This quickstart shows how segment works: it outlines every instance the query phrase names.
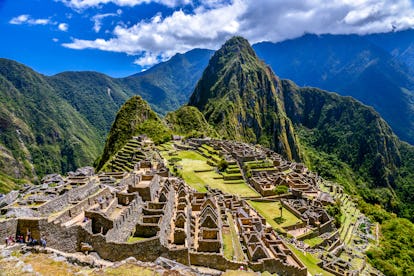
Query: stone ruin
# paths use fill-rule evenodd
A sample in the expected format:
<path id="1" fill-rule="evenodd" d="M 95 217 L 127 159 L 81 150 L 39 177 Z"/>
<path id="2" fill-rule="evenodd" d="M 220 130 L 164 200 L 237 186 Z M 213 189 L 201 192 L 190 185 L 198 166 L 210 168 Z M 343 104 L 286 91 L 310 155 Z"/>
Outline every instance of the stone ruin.
<path id="1" fill-rule="evenodd" d="M 45 238 L 49 247 L 66 252 L 96 252 L 101 258 L 112 261 L 118 261 L 131 257 L 144 261 L 154 261 L 161 256 L 188 265 L 204 266 L 222 270 L 249 267 L 256 271 L 267 271 L 281 275 L 307 275 L 307 269 L 274 230 L 266 224 L 266 220 L 247 204 L 246 200 L 211 189 L 206 193 L 197 192 L 186 184 L 182 179 L 171 176 L 149 141 L 141 137 L 132 139 L 110 163 L 108 172 L 96 174 L 89 168 L 81 169 L 64 177 L 55 174 L 44 178 L 42 185 L 27 188 L 18 195 L 14 192 L 0 210 L 0 237 L 21 236 L 39 241 L 41 237 Z M 238 236 L 234 240 L 241 248 L 241 260 L 229 260 L 224 256 L 223 231 L 230 229 Z M 235 153 L 234 158 L 243 162 L 257 157 L 257 151 L 235 144 L 227 148 Z"/>

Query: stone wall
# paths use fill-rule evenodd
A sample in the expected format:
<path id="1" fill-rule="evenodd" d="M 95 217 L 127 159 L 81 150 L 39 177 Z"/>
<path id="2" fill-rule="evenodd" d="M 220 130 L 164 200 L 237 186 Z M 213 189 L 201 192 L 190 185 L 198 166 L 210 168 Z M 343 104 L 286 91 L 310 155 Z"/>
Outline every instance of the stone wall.
<path id="1" fill-rule="evenodd" d="M 114 227 L 114 222 L 104 214 L 100 212 L 94 211 L 85 211 L 85 217 L 91 219 L 92 223 L 92 232 L 95 233 L 101 233 L 105 235 L 108 231 Z"/>
<path id="2" fill-rule="evenodd" d="M 53 212 L 56 212 L 61 210 L 69 204 L 69 197 L 68 193 L 65 193 L 65 194 L 47 202 L 40 206 L 35 209 L 39 212 L 40 216 L 41 215 L 45 216 Z"/>
<path id="3" fill-rule="evenodd" d="M 120 215 L 114 222 L 114 227 L 110 230 L 108 232 L 106 236 L 108 241 L 113 241 L 122 242 L 127 240 L 134 230 L 137 223 L 139 219 L 139 215 L 141 214 L 142 210 L 142 204 L 140 198 L 135 198 L 129 205 Z"/>
<path id="4" fill-rule="evenodd" d="M 64 222 L 69 220 L 78 215 L 83 211 L 87 210 L 89 207 L 95 204 L 95 200 L 99 197 L 104 197 L 111 194 L 109 189 L 107 188 L 106 188 L 94 196 L 92 197 L 87 198 L 83 200 L 71 208 L 63 212 L 60 216 L 55 219 L 55 222 L 64 223 Z"/>
<path id="5" fill-rule="evenodd" d="M 224 271 L 229 270 L 237 270 L 241 267 L 239 266 L 245 266 L 246 268 L 246 263 L 227 260 L 224 256 L 220 254 L 210 253 L 190 252 L 189 254 L 191 265 L 195 265 L 207 267 Z"/>
<path id="6" fill-rule="evenodd" d="M 174 210 L 175 198 L 175 191 L 172 187 L 168 194 L 168 198 L 166 204 L 164 208 L 164 214 L 160 224 L 160 230 L 161 230 L 159 234 L 160 236 L 160 242 L 165 246 L 169 245 L 168 244 L 169 237 L 171 230 L 171 221 L 173 214 Z"/>
<path id="7" fill-rule="evenodd" d="M 0 238 L 4 239 L 3 240 L 3 242 L 5 238 L 10 236 L 14 237 L 16 236 L 17 222 L 18 224 L 17 219 L 16 219 L 12 218 L 14 219 L 9 219 L 1 221 L 0 222 Z"/>
<path id="8" fill-rule="evenodd" d="M 95 193 L 99 188 L 99 186 L 97 184 L 96 180 L 90 180 L 86 184 L 74 189 L 68 191 L 67 193 L 69 197 L 69 201 L 78 201 L 82 200 Z"/>
<path id="9" fill-rule="evenodd" d="M 103 235 L 99 234 L 92 234 L 83 229 L 79 230 L 79 242 L 88 242 L 99 255 L 101 257 L 107 260 L 114 261 L 120 261 L 127 258 L 132 256 L 139 260 L 153 262 L 160 256 L 164 255 L 169 251 L 161 245 L 158 237 L 151 238 L 133 243 L 128 243 L 108 242 Z"/>
<path id="10" fill-rule="evenodd" d="M 35 218 L 20 218 L 18 220 L 16 232 L 17 235 L 22 235 L 26 238 L 27 233 L 30 232 L 32 238 L 39 240 L 41 235 L 40 230 L 40 225 L 39 227 L 40 221 L 43 219 Z"/>
<path id="11" fill-rule="evenodd" d="M 70 190 L 61 196 L 49 201 L 42 205 L 36 208 L 40 215 L 46 216 L 51 213 L 59 211 L 70 204 L 71 201 L 83 200 L 94 193 L 100 188 L 96 185 L 95 181 L 89 181 L 88 183 L 77 188 Z"/>
<path id="12" fill-rule="evenodd" d="M 79 247 L 78 248 L 79 240 L 78 234 L 81 227 L 79 225 L 68 227 L 61 226 L 60 224 L 56 224 L 53 222 L 49 222 L 45 219 L 39 220 L 39 231 L 42 236 L 44 236 L 47 242 L 47 246 L 66 252 L 73 253 L 78 251 Z"/>
<path id="13" fill-rule="evenodd" d="M 330 220 L 321 225 L 320 224 L 319 230 L 319 234 L 323 234 L 324 233 L 333 231 L 333 219 L 330 219 Z"/>
<path id="14" fill-rule="evenodd" d="M 302 216 L 300 212 L 293 208 L 283 200 L 279 201 L 281 202 L 282 206 L 291 212 L 298 218 L 302 220 Z"/>
<path id="15" fill-rule="evenodd" d="M 307 270 L 305 266 L 301 268 L 283 263 L 279 260 L 278 259 L 274 259 L 268 258 L 270 259 L 263 259 L 259 261 L 261 262 L 254 263 L 250 262 L 249 267 L 253 269 L 255 271 L 267 271 L 271 273 L 277 273 L 277 275 L 286 276 L 307 276 Z"/>
<path id="16" fill-rule="evenodd" d="M 175 249 L 170 248 L 168 252 L 163 253 L 162 257 L 163 257 L 174 260 L 180 263 L 187 265 L 189 265 L 189 255 L 188 250 L 187 248 Z"/>

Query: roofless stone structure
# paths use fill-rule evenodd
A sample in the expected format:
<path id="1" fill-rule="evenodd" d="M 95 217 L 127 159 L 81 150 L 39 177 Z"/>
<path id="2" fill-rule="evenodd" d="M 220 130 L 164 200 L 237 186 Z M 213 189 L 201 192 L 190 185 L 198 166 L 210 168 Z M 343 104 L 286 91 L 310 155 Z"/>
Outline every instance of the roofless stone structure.
<path id="1" fill-rule="evenodd" d="M 217 190 L 208 189 L 208 193 L 200 193 L 191 188 L 181 179 L 171 175 L 152 145 L 146 140 L 135 138 L 111 161 L 109 168 L 114 171 L 95 174 L 91 168 L 81 169 L 64 177 L 53 175 L 46 177 L 41 185 L 27 187 L 17 196 L 14 192 L 0 210 L 3 217 L 0 221 L 0 237 L 23 236 L 27 239 L 40 240 L 41 236 L 46 238 L 48 246 L 66 252 L 93 251 L 106 260 L 118 261 L 132 256 L 141 261 L 154 261 L 161 256 L 186 264 L 205 266 L 221 270 L 238 269 L 242 266 L 249 267 L 257 271 L 267 271 L 281 275 L 307 275 L 307 269 L 272 228 L 266 224 L 266 220 L 243 200 L 233 195 L 225 194 Z M 227 259 L 224 255 L 223 235 L 229 231 L 239 237 L 235 239 L 242 251 L 239 261 Z M 228 150 L 234 153 L 233 158 L 241 162 L 247 162 L 265 158 L 267 154 L 235 144 Z"/>

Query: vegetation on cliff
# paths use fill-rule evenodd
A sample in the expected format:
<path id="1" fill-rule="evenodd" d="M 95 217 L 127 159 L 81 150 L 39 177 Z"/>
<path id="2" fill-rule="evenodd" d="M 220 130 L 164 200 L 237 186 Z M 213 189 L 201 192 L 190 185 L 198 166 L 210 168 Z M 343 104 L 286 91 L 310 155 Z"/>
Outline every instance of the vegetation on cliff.
<path id="1" fill-rule="evenodd" d="M 264 59 L 277 73 L 282 78 L 288 78 L 300 86 L 306 85 L 337 92 L 345 96 L 351 96 L 365 104 L 374 107 L 388 123 L 396 134 L 403 140 L 414 144 L 414 78 L 412 72 L 413 66 L 413 40 L 414 30 L 408 30 L 404 32 L 393 32 L 382 34 L 375 34 L 363 36 L 357 35 L 315 35 L 307 34 L 302 37 L 277 43 L 266 42 L 258 43 L 254 47 L 260 57 Z"/>
<path id="2" fill-rule="evenodd" d="M 147 135 L 156 144 L 162 143 L 171 139 L 171 131 L 143 99 L 139 96 L 133 96 L 122 106 L 118 112 L 107 138 L 102 156 L 95 162 L 97 170 L 101 169 L 108 160 L 127 143 L 128 140 L 135 136 L 143 134 Z"/>
<path id="3" fill-rule="evenodd" d="M 289 159 L 300 160 L 299 146 L 291 122 L 284 112 L 282 104 L 278 97 L 280 90 L 280 83 L 271 70 L 261 61 L 260 61 L 246 39 L 239 37 L 234 37 L 229 40 L 214 54 L 197 85 L 189 101 L 189 105 L 197 107 L 204 115 L 206 119 L 217 131 L 224 138 L 262 144 L 279 152 Z"/>
<path id="4" fill-rule="evenodd" d="M 183 106 L 177 110 L 173 112 L 168 113 L 165 118 L 168 125 L 174 133 L 188 137 L 217 137 L 217 134 L 213 127 L 209 125 L 202 113 L 196 108 L 191 106 Z"/>
<path id="5" fill-rule="evenodd" d="M 33 182 L 47 173 L 63 173 L 91 163 L 97 156 L 99 149 L 96 143 L 99 139 L 92 126 L 70 105 L 59 97 L 53 87 L 49 85 L 45 77 L 16 62 L 0 58 L 0 175 L 3 190 L 11 188 L 10 179 L 26 179 Z"/>

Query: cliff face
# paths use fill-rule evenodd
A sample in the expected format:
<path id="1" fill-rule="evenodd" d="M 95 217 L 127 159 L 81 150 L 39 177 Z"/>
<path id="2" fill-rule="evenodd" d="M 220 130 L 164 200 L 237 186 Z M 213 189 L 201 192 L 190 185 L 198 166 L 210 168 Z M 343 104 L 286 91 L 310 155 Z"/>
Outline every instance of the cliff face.
<path id="1" fill-rule="evenodd" d="M 189 105 L 197 107 L 204 115 L 206 119 L 216 130 L 224 138 L 262 144 L 276 150 L 288 158 L 297 160 L 301 158 L 298 144 L 291 121 L 287 117 L 279 97 L 281 86 L 280 82 L 269 68 L 261 61 L 260 61 L 246 39 L 239 37 L 234 37 L 228 41 L 214 54 L 190 98 Z"/>
<path id="2" fill-rule="evenodd" d="M 314 88 L 299 88 L 293 82 L 282 80 L 284 105 L 287 114 L 295 126 L 301 127 L 312 132 L 311 139 L 306 139 L 307 144 L 320 151 L 337 155 L 340 160 L 350 165 L 353 170 L 362 174 L 366 177 L 371 178 L 375 186 L 386 187 L 393 184 L 397 169 L 400 165 L 401 161 L 399 150 L 400 142 L 386 123 L 373 109 L 364 105 L 350 97 L 344 97 Z"/>

